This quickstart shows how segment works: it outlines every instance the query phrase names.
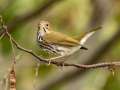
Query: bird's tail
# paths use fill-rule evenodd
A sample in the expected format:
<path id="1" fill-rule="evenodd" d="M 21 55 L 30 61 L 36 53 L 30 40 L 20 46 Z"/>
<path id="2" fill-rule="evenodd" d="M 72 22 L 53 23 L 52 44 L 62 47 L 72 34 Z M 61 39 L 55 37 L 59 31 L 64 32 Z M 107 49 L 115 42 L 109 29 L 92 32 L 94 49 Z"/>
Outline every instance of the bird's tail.
<path id="1" fill-rule="evenodd" d="M 90 36 L 95 33 L 92 32 L 96 32 L 97 30 L 100 30 L 103 27 L 99 26 L 94 28 L 92 30 L 90 30 L 88 32 L 83 32 L 80 34 L 80 36 L 77 37 L 74 37 L 77 40 L 81 41 L 81 39 L 82 39 L 89 34 Z M 91 33 L 92 33 L 92 34 Z M 91 35 L 90 34 L 91 34 Z M 89 38 L 89 37 L 88 38 Z"/>

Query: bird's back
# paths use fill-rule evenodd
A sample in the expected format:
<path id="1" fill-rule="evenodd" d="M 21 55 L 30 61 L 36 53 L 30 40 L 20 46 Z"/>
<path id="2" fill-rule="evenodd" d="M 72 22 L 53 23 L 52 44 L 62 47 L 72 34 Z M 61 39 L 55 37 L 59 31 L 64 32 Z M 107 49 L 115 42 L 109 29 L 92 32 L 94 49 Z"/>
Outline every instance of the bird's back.
<path id="1" fill-rule="evenodd" d="M 51 32 L 45 35 L 43 39 L 48 43 L 50 44 L 54 44 L 58 45 L 67 46 L 73 47 L 74 46 L 81 45 L 78 43 L 80 42 L 72 38 L 71 37 L 61 33 L 52 31 Z"/>

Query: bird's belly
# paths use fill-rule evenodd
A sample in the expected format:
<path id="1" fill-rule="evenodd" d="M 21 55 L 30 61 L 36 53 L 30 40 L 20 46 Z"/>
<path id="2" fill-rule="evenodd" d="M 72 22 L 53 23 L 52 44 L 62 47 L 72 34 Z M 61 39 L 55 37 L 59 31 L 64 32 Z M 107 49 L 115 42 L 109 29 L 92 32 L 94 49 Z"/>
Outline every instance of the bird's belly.
<path id="1" fill-rule="evenodd" d="M 50 45 L 46 47 L 42 47 L 43 50 L 46 51 L 60 55 L 62 55 L 62 56 L 66 54 L 66 53 L 70 51 L 70 49 L 65 47 L 54 45 Z"/>
<path id="2" fill-rule="evenodd" d="M 42 46 L 43 50 L 53 53 L 54 53 L 58 55 L 64 56 L 65 55 L 71 51 L 70 48 L 63 47 L 61 46 L 54 45 L 50 45 L 46 48 L 47 47 L 43 47 Z"/>
<path id="3" fill-rule="evenodd" d="M 78 50 L 79 50 L 80 46 L 74 47 L 69 47 L 57 46 L 58 45 L 54 46 L 55 51 L 61 55 L 62 56 L 70 55 L 71 54 Z"/>
<path id="4" fill-rule="evenodd" d="M 55 50 L 62 56 L 68 53 L 69 51 L 70 53 L 70 48 L 68 48 L 60 46 L 55 46 Z"/>
<path id="5" fill-rule="evenodd" d="M 80 47 L 81 46 L 73 47 L 66 47 L 58 45 L 55 45 L 51 44 L 53 45 L 49 44 L 39 43 L 39 45 L 42 49 L 51 53 L 54 53 L 61 56 L 65 56 L 73 53 L 79 49 Z"/>

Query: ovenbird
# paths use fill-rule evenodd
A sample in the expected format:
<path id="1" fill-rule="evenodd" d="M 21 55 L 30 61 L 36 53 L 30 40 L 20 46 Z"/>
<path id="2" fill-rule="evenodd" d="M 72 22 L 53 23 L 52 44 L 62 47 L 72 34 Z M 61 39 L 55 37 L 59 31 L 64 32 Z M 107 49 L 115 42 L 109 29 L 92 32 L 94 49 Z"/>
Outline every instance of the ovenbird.
<path id="1" fill-rule="evenodd" d="M 38 25 L 37 37 L 37 41 L 39 45 L 43 50 L 48 50 L 46 51 L 51 52 L 61 56 L 63 56 L 67 55 L 71 52 L 72 52 L 73 49 L 77 47 L 77 48 L 87 50 L 87 48 L 83 46 L 84 42 L 94 33 L 94 31 L 86 34 L 86 33 L 81 37 L 80 41 L 73 38 L 69 36 L 59 32 L 54 31 L 50 25 L 51 24 L 47 21 L 40 21 L 40 23 Z"/>

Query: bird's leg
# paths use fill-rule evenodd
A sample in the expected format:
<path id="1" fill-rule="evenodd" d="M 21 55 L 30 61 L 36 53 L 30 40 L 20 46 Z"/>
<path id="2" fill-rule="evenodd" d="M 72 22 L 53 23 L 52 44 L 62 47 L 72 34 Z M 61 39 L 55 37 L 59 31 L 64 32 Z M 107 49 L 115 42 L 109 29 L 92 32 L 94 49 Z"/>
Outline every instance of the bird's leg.
<path id="1" fill-rule="evenodd" d="M 50 49 L 48 51 L 48 57 L 49 61 L 48 65 L 52 64 L 51 63 L 51 61 L 52 59 L 50 55 L 54 53 L 55 54 L 57 54 L 57 52 L 53 46 L 52 45 L 48 45 L 51 47 L 49 47 Z"/>
<path id="2" fill-rule="evenodd" d="M 61 57 L 62 60 L 60 61 L 60 65 L 63 71 L 64 66 L 64 62 L 67 61 L 63 59 L 64 55 L 62 56 Z"/>
<path id="3" fill-rule="evenodd" d="M 61 66 L 63 70 L 64 66 L 64 61 L 60 62 L 62 63 L 62 66 Z"/>
<path id="4" fill-rule="evenodd" d="M 64 52 L 63 48 L 58 47 L 60 48 L 56 47 L 56 51 L 59 52 L 60 56 L 58 56 L 58 59 L 63 59 L 59 62 L 62 63 L 60 65 L 63 69 L 64 66 L 64 62 L 67 60 L 63 60 L 64 56 L 66 56 L 65 51 Z"/>
<path id="5" fill-rule="evenodd" d="M 63 71 L 64 67 L 64 61 L 59 62 L 60 64 L 61 65 L 57 67 L 62 71 Z"/>
<path id="6" fill-rule="evenodd" d="M 61 59 L 64 59 L 59 63 L 61 63 L 61 67 L 64 68 L 64 62 L 68 60 L 63 58 L 65 57 L 69 57 L 70 54 L 67 52 L 63 52 L 61 56 Z"/>
<path id="7" fill-rule="evenodd" d="M 51 59 L 49 59 L 48 65 L 52 64 L 51 63 Z"/>
<path id="8" fill-rule="evenodd" d="M 38 45 L 40 46 L 48 53 L 48 57 L 47 57 L 49 61 L 48 60 L 48 65 L 50 65 L 51 61 L 50 53 L 51 55 L 50 51 L 51 53 L 51 47 L 50 47 L 46 44 L 45 43 L 41 43 L 41 44 Z"/>
<path id="9" fill-rule="evenodd" d="M 51 63 L 51 61 L 50 52 L 48 52 L 48 60 L 49 58 L 48 65 L 52 64 Z"/>
<path id="10" fill-rule="evenodd" d="M 51 60 L 49 60 L 48 65 L 52 64 L 51 63 Z"/>

